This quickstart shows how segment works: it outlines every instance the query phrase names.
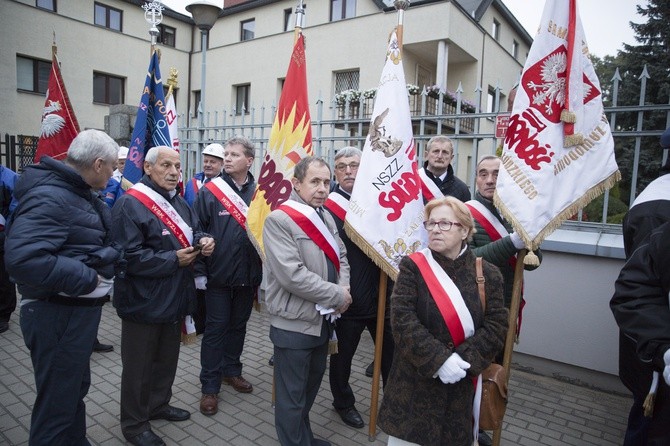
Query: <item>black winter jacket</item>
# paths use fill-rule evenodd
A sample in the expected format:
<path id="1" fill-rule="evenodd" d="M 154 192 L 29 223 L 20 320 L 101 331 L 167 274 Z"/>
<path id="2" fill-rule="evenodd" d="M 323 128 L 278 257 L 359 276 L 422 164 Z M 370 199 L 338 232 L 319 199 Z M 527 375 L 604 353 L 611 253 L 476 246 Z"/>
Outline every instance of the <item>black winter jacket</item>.
<path id="1" fill-rule="evenodd" d="M 194 207 L 204 231 L 213 235 L 217 244 L 212 255 L 206 258 L 198 258 L 195 275 L 208 277 L 207 287 L 259 286 L 262 278 L 262 262 L 256 250 L 250 240 L 245 229 L 235 220 L 210 190 L 203 186 L 198 192 Z M 249 172 L 247 181 L 239 191 L 229 175 L 224 172 L 220 176 L 244 201 L 247 205 L 251 202 L 256 186 L 253 176 Z"/>
<path id="2" fill-rule="evenodd" d="M 455 176 L 453 168 L 450 164 L 447 170 L 447 174 L 443 182 L 439 177 L 435 177 L 427 168 L 428 164 L 426 161 L 424 164 L 424 170 L 427 176 L 434 181 L 444 196 L 452 196 L 464 202 L 471 200 L 471 194 L 467 185 L 461 180 Z"/>
<path id="3" fill-rule="evenodd" d="M 129 194 L 125 194 L 117 200 L 112 210 L 112 237 L 115 242 L 123 246 L 127 263 L 125 272 L 116 275 L 114 286 L 114 305 L 120 318 L 141 323 L 168 323 L 178 321 L 188 313 L 189 305 L 195 296 L 193 267 L 180 267 L 176 253 L 182 247 L 170 230 L 147 208 L 138 200 Z M 194 230 L 193 245 L 198 243 L 199 239 L 208 235 L 200 231 L 199 221 L 195 213 L 178 193 L 172 197 L 153 183 L 146 174 L 140 181 L 166 198 L 184 220 Z"/>
<path id="4" fill-rule="evenodd" d="M 94 192 L 77 171 L 64 163 L 45 156 L 40 163 L 27 167 L 16 183 L 15 196 L 20 203 L 16 210 L 7 234 L 5 260 L 8 272 L 17 283 L 19 292 L 24 299 L 42 299 L 60 293 L 72 296 L 78 296 L 92 292 L 97 286 L 98 274 L 110 279 L 114 274 L 114 264 L 121 258 L 121 250 L 113 247 L 109 236 L 110 220 L 110 210 L 98 194 Z"/>

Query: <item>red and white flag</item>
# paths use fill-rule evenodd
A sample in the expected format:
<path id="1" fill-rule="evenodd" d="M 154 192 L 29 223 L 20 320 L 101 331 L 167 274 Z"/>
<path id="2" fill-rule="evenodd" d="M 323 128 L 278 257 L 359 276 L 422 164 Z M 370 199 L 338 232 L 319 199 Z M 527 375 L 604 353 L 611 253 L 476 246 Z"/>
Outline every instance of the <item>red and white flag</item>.
<path id="1" fill-rule="evenodd" d="M 424 207 L 421 192 L 421 181 L 418 171 L 417 153 L 412 130 L 408 98 L 402 61 L 402 55 L 395 30 L 389 41 L 386 58 L 377 93 L 368 136 L 364 146 L 361 164 L 352 193 L 345 222 L 345 229 L 350 238 L 394 280 L 397 275 L 399 262 L 403 257 L 424 247 L 428 238 L 422 225 Z"/>
<path id="2" fill-rule="evenodd" d="M 537 36 L 530 50 L 517 92 L 504 143 L 501 169 L 498 177 L 494 202 L 524 241 L 530 251 L 536 249 L 542 241 L 564 221 L 621 179 L 614 153 L 614 144 L 609 124 L 603 112 L 602 98 L 599 81 L 589 58 L 585 37 L 575 0 L 547 0 Z"/>
<path id="3" fill-rule="evenodd" d="M 72 141 L 80 131 L 78 122 L 72 108 L 61 74 L 55 47 L 54 44 L 51 70 L 45 104 L 42 115 L 40 135 L 34 159 L 36 164 L 43 155 L 47 155 L 59 160 L 64 159 L 67 151 Z"/>
<path id="4" fill-rule="evenodd" d="M 171 140 L 172 148 L 179 152 L 180 148 L 178 133 L 178 122 L 176 108 L 173 94 L 170 94 L 166 100 L 166 120 L 168 124 L 168 128 L 169 134 Z"/>

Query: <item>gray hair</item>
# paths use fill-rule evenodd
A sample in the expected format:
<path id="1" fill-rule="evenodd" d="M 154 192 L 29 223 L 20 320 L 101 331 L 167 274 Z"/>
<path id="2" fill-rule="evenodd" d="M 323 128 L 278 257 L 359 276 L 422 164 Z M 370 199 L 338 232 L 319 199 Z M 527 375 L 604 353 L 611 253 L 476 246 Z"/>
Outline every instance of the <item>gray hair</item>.
<path id="1" fill-rule="evenodd" d="M 92 167 L 97 159 L 103 159 L 105 162 L 112 163 L 117 161 L 119 146 L 109 135 L 99 130 L 91 129 L 80 132 L 74 139 L 67 150 L 66 161 L 73 166 L 80 169 L 86 169 Z"/>
<path id="2" fill-rule="evenodd" d="M 308 168 L 313 164 L 323 165 L 327 167 L 330 173 L 330 167 L 324 159 L 320 157 L 308 156 L 303 158 L 295 165 L 294 170 L 294 176 L 297 180 L 301 182 L 305 179 Z"/>
<path id="3" fill-rule="evenodd" d="M 245 156 L 253 158 L 255 157 L 255 147 L 253 143 L 247 138 L 243 136 L 235 136 L 226 141 L 224 146 L 227 147 L 233 145 L 239 145 L 243 146 L 244 150 Z"/>
<path id="4" fill-rule="evenodd" d="M 345 146 L 337 151 L 336 155 L 335 153 L 334 161 L 336 161 L 341 158 L 346 157 L 351 157 L 355 156 L 362 157 L 362 151 L 356 147 L 352 146 Z"/>
<path id="5" fill-rule="evenodd" d="M 427 151 L 430 151 L 431 147 L 434 143 L 448 143 L 453 153 L 453 143 L 449 137 L 443 135 L 439 135 L 431 138 L 428 142 L 426 148 L 427 146 Z"/>
<path id="6" fill-rule="evenodd" d="M 478 162 L 476 167 L 479 168 L 479 166 L 482 162 L 490 160 L 500 160 L 500 157 L 493 155 L 486 155 L 482 157 L 481 158 Z"/>
<path id="7" fill-rule="evenodd" d="M 173 148 L 168 146 L 156 146 L 149 149 L 145 156 L 144 161 L 151 165 L 154 165 L 157 161 L 160 150 L 161 149 L 166 148 L 172 150 L 173 150 Z"/>

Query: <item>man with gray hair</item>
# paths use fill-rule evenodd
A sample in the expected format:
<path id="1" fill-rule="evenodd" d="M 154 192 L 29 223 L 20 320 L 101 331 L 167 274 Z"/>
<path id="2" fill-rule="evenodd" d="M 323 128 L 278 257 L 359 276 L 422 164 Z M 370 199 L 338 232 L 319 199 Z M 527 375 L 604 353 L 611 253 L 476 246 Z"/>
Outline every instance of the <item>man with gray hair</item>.
<path id="1" fill-rule="evenodd" d="M 351 273 L 350 281 L 351 285 L 352 304 L 337 322 L 335 330 L 338 340 L 338 354 L 331 356 L 329 376 L 331 392 L 333 396 L 333 405 L 345 424 L 355 428 L 364 427 L 364 421 L 355 407 L 355 396 L 349 382 L 353 357 L 359 344 L 362 332 L 367 328 L 374 342 L 376 335 L 380 269 L 374 263 L 347 235 L 344 229 L 344 223 L 356 177 L 359 169 L 362 152 L 358 148 L 349 146 L 338 150 L 333 161 L 337 186 L 323 205 L 332 215 L 340 237 L 345 245 Z M 394 347 L 390 324 L 388 320 L 384 326 L 381 368 L 382 376 L 385 385 L 391 366 Z M 393 287 L 389 286 L 387 296 Z"/>
<path id="2" fill-rule="evenodd" d="M 15 195 L 19 203 L 7 232 L 5 260 L 8 272 L 16 282 L 22 298 L 20 322 L 24 340 L 31 354 L 37 393 L 31 417 L 30 444 L 88 444 L 86 437 L 86 417 L 84 400 L 91 382 L 89 363 L 101 315 L 102 306 L 108 299 L 116 264 L 121 258 L 121 250 L 110 241 L 111 218 L 109 209 L 98 194 L 111 176 L 116 162 L 118 146 L 111 137 L 98 130 L 87 130 L 78 134 L 71 144 L 63 162 L 44 155 L 38 164 L 28 166 L 16 182 Z"/>
<path id="3" fill-rule="evenodd" d="M 196 214 L 176 191 L 181 164 L 178 152 L 167 146 L 160 146 L 149 149 L 144 160 L 145 175 L 118 200 L 112 210 L 112 239 L 124 249 L 127 266 L 123 274 L 117 274 L 114 285 L 114 305 L 121 320 L 121 350 L 123 370 L 121 380 L 121 427 L 124 437 L 133 445 L 165 445 L 164 441 L 151 430 L 150 420 L 182 421 L 190 417 L 190 412 L 169 405 L 178 362 L 182 321 L 195 297 L 194 275 L 192 265 L 198 255 L 210 256 L 214 249 L 214 238 L 202 232 Z"/>
<path id="4" fill-rule="evenodd" d="M 200 379 L 202 387 L 200 412 L 210 417 L 218 411 L 218 396 L 222 381 L 241 393 L 252 393 L 253 387 L 242 375 L 241 353 L 243 349 L 247 325 L 262 276 L 262 265 L 261 260 L 246 232 L 246 219 L 248 208 L 256 188 L 255 179 L 249 170 L 253 163 L 255 152 L 254 144 L 246 137 L 236 136 L 227 141 L 223 148 L 223 172 L 212 179 L 201 188 L 194 203 L 194 208 L 200 220 L 203 230 L 219 241 L 211 257 L 199 259 L 195 264 L 196 288 L 205 290 L 206 314 L 205 330 L 201 346 L 201 366 Z"/>
<path id="5" fill-rule="evenodd" d="M 425 162 L 423 168 L 419 169 L 419 174 L 422 180 L 423 185 L 422 189 L 424 197 L 424 201 L 429 201 L 434 198 L 438 198 L 442 196 L 453 196 L 464 202 L 470 200 L 471 196 L 470 192 L 467 186 L 463 181 L 456 177 L 451 163 L 454 157 L 454 153 L 453 144 L 450 138 L 442 135 L 432 137 L 428 142 L 425 151 Z"/>

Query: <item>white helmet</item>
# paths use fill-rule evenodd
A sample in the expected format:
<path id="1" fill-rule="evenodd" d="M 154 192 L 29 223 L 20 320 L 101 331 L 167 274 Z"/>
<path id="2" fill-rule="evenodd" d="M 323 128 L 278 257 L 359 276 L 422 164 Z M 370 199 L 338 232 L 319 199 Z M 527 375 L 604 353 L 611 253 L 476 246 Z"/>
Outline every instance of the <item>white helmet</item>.
<path id="1" fill-rule="evenodd" d="M 224 148 L 221 144 L 215 143 L 213 143 L 206 146 L 202 153 L 204 155 L 208 155 L 224 159 Z"/>
<path id="2" fill-rule="evenodd" d="M 129 152 L 129 148 L 124 146 L 120 146 L 118 152 L 118 159 L 127 159 L 128 154 Z"/>

